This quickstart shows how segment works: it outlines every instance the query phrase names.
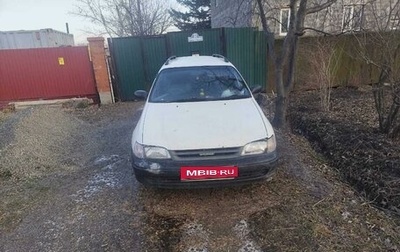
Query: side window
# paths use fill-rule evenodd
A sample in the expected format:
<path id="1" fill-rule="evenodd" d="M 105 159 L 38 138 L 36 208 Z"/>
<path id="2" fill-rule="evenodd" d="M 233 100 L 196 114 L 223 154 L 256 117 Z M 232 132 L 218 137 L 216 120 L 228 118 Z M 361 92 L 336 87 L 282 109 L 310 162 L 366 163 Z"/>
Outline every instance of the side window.
<path id="1" fill-rule="evenodd" d="M 364 14 L 364 5 L 346 5 L 343 7 L 343 11 L 342 30 L 345 31 L 359 31 L 362 29 Z"/>
<path id="2" fill-rule="evenodd" d="M 283 36 L 287 34 L 289 27 L 290 14 L 290 9 L 288 8 L 282 8 L 280 11 L 280 16 L 279 33 L 282 37 Z"/>
<path id="3" fill-rule="evenodd" d="M 390 17 L 390 27 L 388 27 L 392 30 L 400 30 L 400 12 L 398 12 L 394 14 Z"/>

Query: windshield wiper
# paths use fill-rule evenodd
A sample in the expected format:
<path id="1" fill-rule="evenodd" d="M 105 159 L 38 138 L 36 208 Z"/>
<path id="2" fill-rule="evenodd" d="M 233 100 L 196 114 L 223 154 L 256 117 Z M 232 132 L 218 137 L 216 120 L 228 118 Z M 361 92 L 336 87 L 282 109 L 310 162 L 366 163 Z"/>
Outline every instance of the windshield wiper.
<path id="1" fill-rule="evenodd" d="M 169 101 L 167 101 L 171 103 L 176 102 L 190 102 L 205 101 L 210 100 L 204 97 L 200 98 L 201 97 L 192 97 L 190 98 L 186 98 L 180 99 Z"/>
<path id="2" fill-rule="evenodd" d="M 240 99 L 249 98 L 251 97 L 247 95 L 237 94 L 235 95 L 233 95 L 220 98 L 220 100 L 229 100 Z"/>

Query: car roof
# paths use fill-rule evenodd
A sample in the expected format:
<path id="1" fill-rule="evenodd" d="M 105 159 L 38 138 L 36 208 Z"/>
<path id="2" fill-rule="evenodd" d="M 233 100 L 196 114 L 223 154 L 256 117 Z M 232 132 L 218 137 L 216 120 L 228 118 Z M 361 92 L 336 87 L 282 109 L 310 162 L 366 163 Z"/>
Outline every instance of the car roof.
<path id="1" fill-rule="evenodd" d="M 172 57 L 161 67 L 160 71 L 164 69 L 171 68 L 191 67 L 198 66 L 233 66 L 231 63 L 222 56 L 201 56 L 195 55 L 193 56 L 176 57 Z"/>

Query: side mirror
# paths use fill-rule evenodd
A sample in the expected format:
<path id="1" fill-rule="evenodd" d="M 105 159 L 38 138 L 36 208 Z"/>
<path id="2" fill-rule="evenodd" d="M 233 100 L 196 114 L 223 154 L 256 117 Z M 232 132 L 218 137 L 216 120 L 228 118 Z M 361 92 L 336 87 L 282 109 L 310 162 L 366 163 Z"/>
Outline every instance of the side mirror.
<path id="1" fill-rule="evenodd" d="M 148 92 L 144 90 L 138 90 L 134 92 L 135 97 L 136 97 L 141 100 L 145 100 L 147 98 L 148 94 Z"/>
<path id="2" fill-rule="evenodd" d="M 262 91 L 262 87 L 258 85 L 259 86 L 254 86 L 256 87 L 252 88 L 251 92 L 254 94 L 257 94 L 261 92 Z"/>

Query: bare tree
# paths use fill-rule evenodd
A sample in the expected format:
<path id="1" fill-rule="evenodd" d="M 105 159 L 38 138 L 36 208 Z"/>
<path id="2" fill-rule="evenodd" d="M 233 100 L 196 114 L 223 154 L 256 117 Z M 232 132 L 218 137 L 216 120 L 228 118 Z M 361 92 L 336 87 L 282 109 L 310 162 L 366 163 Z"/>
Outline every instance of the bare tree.
<path id="1" fill-rule="evenodd" d="M 308 52 L 308 59 L 310 63 L 311 70 L 309 74 L 312 80 L 319 84 L 320 105 L 323 110 L 327 112 L 330 110 L 331 100 L 331 89 L 337 81 L 337 74 L 339 69 L 340 63 L 340 57 L 344 52 L 342 48 L 338 47 L 337 40 L 326 40 L 323 36 L 322 38 L 318 38 L 313 42 L 315 50 Z"/>
<path id="2" fill-rule="evenodd" d="M 167 1 L 159 0 L 77 0 L 76 10 L 72 14 L 88 19 L 94 24 L 103 28 L 106 34 L 110 36 L 157 35 L 164 33 L 172 24 L 172 20 L 168 12 L 169 6 Z"/>
<path id="3" fill-rule="evenodd" d="M 234 10 L 232 13 L 233 15 L 228 16 L 226 20 L 226 24 L 230 27 L 237 27 L 238 22 L 242 19 L 243 19 L 243 16 L 250 15 L 252 14 L 251 10 L 249 11 L 243 11 L 249 8 L 245 8 L 244 5 L 248 4 L 248 1 L 246 0 L 239 0 L 237 1 L 232 2 L 234 3 L 229 3 Z"/>
<path id="4" fill-rule="evenodd" d="M 396 137 L 400 136 L 400 46 L 400 0 L 384 0 L 379 1 L 366 3 L 365 9 L 370 13 L 367 27 L 374 30 L 372 32 L 366 28 L 362 30 L 360 34 L 354 34 L 354 38 L 357 40 L 358 46 L 356 49 L 359 57 L 370 66 L 370 73 L 374 96 L 376 110 L 378 114 L 380 131 L 392 137 Z"/>
<path id="5" fill-rule="evenodd" d="M 217 1 L 213 0 L 214 4 L 212 6 L 215 8 L 211 8 L 212 23 L 216 24 L 220 27 L 244 27 L 253 26 L 254 4 L 254 0 L 231 0 Z"/>
<path id="6" fill-rule="evenodd" d="M 295 65 L 298 47 L 298 39 L 305 33 L 304 22 L 307 15 L 315 13 L 327 8 L 337 1 L 335 0 L 327 0 L 324 2 L 318 3 L 312 3 L 308 7 L 308 0 L 290 0 L 288 8 L 290 9 L 290 16 L 287 29 L 287 34 L 284 39 L 282 49 L 278 52 L 275 51 L 274 44 L 274 32 L 269 25 L 267 21 L 266 10 L 265 12 L 266 7 L 263 0 L 257 0 L 257 5 L 263 29 L 267 38 L 269 56 L 274 65 L 275 75 L 275 83 L 277 94 L 275 113 L 273 124 L 277 128 L 285 126 L 288 101 L 288 96 L 293 87 L 294 79 Z"/>

